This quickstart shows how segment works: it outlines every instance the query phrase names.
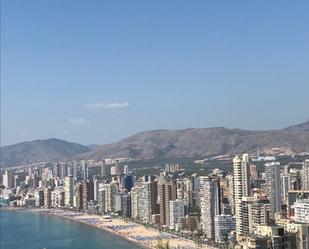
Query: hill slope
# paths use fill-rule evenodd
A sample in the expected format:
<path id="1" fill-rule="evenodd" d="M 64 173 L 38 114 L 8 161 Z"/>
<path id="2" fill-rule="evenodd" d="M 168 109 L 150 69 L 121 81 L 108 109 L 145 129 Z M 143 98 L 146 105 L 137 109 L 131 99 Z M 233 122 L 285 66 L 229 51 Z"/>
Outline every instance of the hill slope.
<path id="1" fill-rule="evenodd" d="M 1 167 L 7 167 L 44 161 L 57 161 L 69 158 L 102 160 L 108 158 L 112 158 L 127 157 L 135 159 L 141 159 L 157 157 L 172 157 L 187 156 L 201 158 L 211 156 L 241 153 L 246 152 L 256 152 L 258 149 L 267 153 L 269 148 L 280 148 L 284 150 L 288 153 L 297 152 L 309 152 L 309 122 L 292 126 L 281 130 L 263 131 L 252 131 L 236 129 L 229 129 L 221 127 L 213 128 L 174 130 L 158 130 L 142 132 L 122 140 L 116 143 L 99 146 L 87 147 L 76 143 L 72 143 L 57 139 L 39 140 L 7 146 L 1 148 Z"/>
<path id="2" fill-rule="evenodd" d="M 12 145 L 1 147 L 1 167 L 10 167 L 19 165 L 45 161 L 46 162 L 53 161 L 57 161 L 65 158 L 74 156 L 78 154 L 83 153 L 90 151 L 90 149 L 85 146 L 76 143 L 72 143 L 65 141 L 57 139 L 49 139 L 45 140 L 37 140 L 28 142 L 24 142 Z"/>
<path id="3" fill-rule="evenodd" d="M 87 159 L 92 159 L 101 160 L 105 158 L 109 158 L 126 157 L 138 159 L 156 157 L 171 157 L 182 156 L 205 157 L 209 156 L 240 153 L 248 151 L 255 152 L 259 149 L 261 151 L 276 147 L 281 148 L 289 152 L 309 152 L 309 122 L 289 127 L 283 130 L 263 131 L 250 131 L 237 129 L 217 128 L 190 129 L 180 130 L 158 130 L 139 133 L 113 144 L 104 145 L 94 150 L 82 155 L 78 155 L 78 158 Z"/>

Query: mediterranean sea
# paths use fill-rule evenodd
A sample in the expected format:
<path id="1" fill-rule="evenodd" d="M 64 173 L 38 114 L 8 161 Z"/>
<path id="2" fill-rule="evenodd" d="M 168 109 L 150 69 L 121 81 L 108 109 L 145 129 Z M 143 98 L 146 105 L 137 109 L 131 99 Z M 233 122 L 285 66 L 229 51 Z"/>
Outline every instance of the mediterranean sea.
<path id="1" fill-rule="evenodd" d="M 23 211 L 2 210 L 0 212 L 0 236 L 0 249 L 58 249 L 58 248 L 73 249 L 137 249 L 137 246 L 117 236 L 114 236 L 101 230 L 83 224 L 53 216 L 39 214 Z"/>

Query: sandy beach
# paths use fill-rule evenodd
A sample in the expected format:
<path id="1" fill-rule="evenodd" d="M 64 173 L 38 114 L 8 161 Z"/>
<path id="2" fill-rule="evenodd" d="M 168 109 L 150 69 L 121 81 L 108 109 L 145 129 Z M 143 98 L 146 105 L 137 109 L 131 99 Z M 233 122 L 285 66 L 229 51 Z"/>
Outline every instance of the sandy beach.
<path id="1" fill-rule="evenodd" d="M 51 209 L 32 209 L 31 212 L 53 215 L 92 226 L 96 228 L 101 229 L 114 235 L 119 236 L 136 244 L 142 248 L 156 248 L 158 240 L 169 241 L 170 248 L 177 249 L 209 249 L 214 247 L 206 246 L 197 246 L 194 241 L 189 240 L 165 233 L 161 233 L 157 230 L 143 226 L 143 225 L 134 223 L 130 221 L 126 221 L 122 219 L 116 218 L 109 220 L 104 219 L 103 216 L 83 213 L 74 211 L 59 210 Z"/>

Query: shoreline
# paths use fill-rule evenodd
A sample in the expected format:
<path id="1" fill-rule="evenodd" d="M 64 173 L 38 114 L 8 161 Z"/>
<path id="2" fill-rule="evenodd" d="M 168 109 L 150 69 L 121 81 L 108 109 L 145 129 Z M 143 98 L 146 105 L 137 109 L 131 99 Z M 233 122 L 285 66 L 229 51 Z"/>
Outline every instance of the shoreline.
<path id="1" fill-rule="evenodd" d="M 116 237 L 120 238 L 129 242 L 141 249 L 148 249 L 151 247 L 146 247 L 142 245 L 138 242 L 130 239 L 122 235 L 102 227 L 99 227 L 95 225 L 63 215 L 61 215 L 57 212 L 51 212 L 56 210 L 52 209 L 39 209 L 19 208 L 7 208 L 1 207 L 0 210 L 3 210 L 10 211 L 31 213 L 35 214 L 48 216 L 55 217 L 62 219 L 68 220 L 75 223 L 88 226 L 89 228 L 102 231 Z M 80 212 L 74 211 L 75 214 L 79 213 Z M 62 210 L 60 211 L 64 211 L 66 210 Z M 79 214 L 83 214 L 85 213 L 81 213 Z"/>
<path id="2" fill-rule="evenodd" d="M 88 225 L 89 227 L 103 231 L 108 233 L 113 236 L 126 240 L 133 244 L 139 248 L 144 249 L 148 249 L 155 248 L 159 240 L 165 241 L 169 241 L 170 248 L 173 249 L 179 248 L 180 249 L 197 249 L 195 248 L 205 249 L 214 248 L 206 245 L 200 246 L 196 245 L 194 241 L 179 237 L 168 234 L 161 233 L 155 229 L 146 227 L 140 224 L 134 223 L 130 221 L 124 221 L 123 219 L 115 218 L 110 220 L 104 220 L 103 216 L 95 214 L 89 214 L 76 211 L 56 209 L 14 208 L 0 208 L 0 209 L 15 211 L 23 211 L 38 214 L 48 215 L 57 217 L 65 219 L 82 224 Z"/>

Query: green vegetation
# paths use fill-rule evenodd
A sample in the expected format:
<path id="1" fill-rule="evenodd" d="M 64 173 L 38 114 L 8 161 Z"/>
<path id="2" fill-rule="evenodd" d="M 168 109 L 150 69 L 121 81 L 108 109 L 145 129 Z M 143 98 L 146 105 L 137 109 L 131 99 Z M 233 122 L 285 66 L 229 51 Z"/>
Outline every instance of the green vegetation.
<path id="1" fill-rule="evenodd" d="M 159 240 L 156 246 L 156 249 L 170 249 L 169 242 L 170 241 L 167 241 Z"/>

